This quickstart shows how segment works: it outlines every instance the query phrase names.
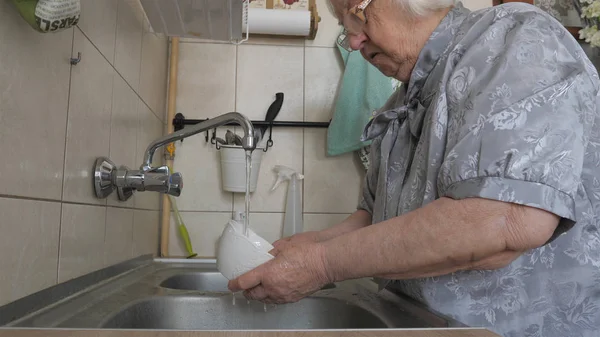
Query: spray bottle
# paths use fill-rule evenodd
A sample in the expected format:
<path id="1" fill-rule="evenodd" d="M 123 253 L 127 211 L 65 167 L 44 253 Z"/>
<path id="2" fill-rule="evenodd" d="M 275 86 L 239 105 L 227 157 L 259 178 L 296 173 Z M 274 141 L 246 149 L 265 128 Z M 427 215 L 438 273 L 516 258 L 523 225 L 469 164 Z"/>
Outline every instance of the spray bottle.
<path id="1" fill-rule="evenodd" d="M 301 204 L 300 187 L 298 181 L 304 179 L 303 175 L 286 166 L 276 165 L 273 170 L 277 173 L 277 179 L 270 191 L 274 191 L 283 181 L 289 181 L 287 194 L 283 228 L 283 237 L 287 237 L 303 231 L 303 218 Z"/>

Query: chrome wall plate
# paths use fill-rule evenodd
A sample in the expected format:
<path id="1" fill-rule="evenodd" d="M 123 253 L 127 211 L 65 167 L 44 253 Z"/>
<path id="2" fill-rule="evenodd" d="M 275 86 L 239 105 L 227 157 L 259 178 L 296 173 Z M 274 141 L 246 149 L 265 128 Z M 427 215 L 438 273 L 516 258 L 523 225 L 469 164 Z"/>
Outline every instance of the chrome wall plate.
<path id="1" fill-rule="evenodd" d="M 105 157 L 100 157 L 96 159 L 94 175 L 94 185 L 95 193 L 97 198 L 103 199 L 107 197 L 114 191 L 115 187 L 113 181 L 113 176 L 117 168 L 115 164 L 109 159 Z"/>

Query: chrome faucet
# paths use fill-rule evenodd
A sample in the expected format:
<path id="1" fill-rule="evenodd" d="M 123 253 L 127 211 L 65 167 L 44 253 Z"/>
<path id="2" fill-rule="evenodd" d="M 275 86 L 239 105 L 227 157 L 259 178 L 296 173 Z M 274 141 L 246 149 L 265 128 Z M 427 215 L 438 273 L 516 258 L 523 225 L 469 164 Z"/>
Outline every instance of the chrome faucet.
<path id="1" fill-rule="evenodd" d="M 181 173 L 171 173 L 169 166 L 152 167 L 153 158 L 157 149 L 165 145 L 232 122 L 239 124 L 243 130 L 242 147 L 246 150 L 253 151 L 256 147 L 254 135 L 254 128 L 250 120 L 240 113 L 231 112 L 183 129 L 159 138 L 150 143 L 145 151 L 143 162 L 139 170 L 131 170 L 125 166 L 118 167 L 109 159 L 105 157 L 99 157 L 96 161 L 94 179 L 95 194 L 99 198 L 105 198 L 117 189 L 119 200 L 124 201 L 130 198 L 135 191 L 151 191 L 160 192 L 175 196 L 180 196 L 183 185 L 183 179 Z"/>

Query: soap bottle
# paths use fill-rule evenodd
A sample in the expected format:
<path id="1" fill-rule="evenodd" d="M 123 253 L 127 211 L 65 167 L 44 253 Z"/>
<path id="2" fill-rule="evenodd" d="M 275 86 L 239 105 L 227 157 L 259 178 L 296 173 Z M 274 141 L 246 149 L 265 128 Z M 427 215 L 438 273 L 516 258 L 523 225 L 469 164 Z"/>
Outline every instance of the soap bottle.
<path id="1" fill-rule="evenodd" d="M 277 179 L 270 191 L 274 191 L 283 181 L 289 181 L 287 193 L 283 229 L 283 237 L 287 237 L 303 231 L 303 218 L 301 200 L 301 190 L 299 184 L 299 180 L 305 179 L 303 175 L 286 166 L 276 165 L 273 169 L 277 175 Z"/>

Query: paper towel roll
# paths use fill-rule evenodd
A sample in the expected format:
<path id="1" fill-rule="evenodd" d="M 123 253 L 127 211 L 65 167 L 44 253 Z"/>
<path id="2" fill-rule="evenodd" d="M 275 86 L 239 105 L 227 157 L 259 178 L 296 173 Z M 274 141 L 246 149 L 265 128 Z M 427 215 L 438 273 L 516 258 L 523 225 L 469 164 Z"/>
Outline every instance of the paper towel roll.
<path id="1" fill-rule="evenodd" d="M 278 10 L 272 9 L 250 8 L 248 12 L 249 28 L 250 34 L 273 35 L 305 36 L 309 36 L 311 32 L 311 12 L 307 10 Z M 243 32 L 246 33 L 246 23 L 244 20 Z"/>

